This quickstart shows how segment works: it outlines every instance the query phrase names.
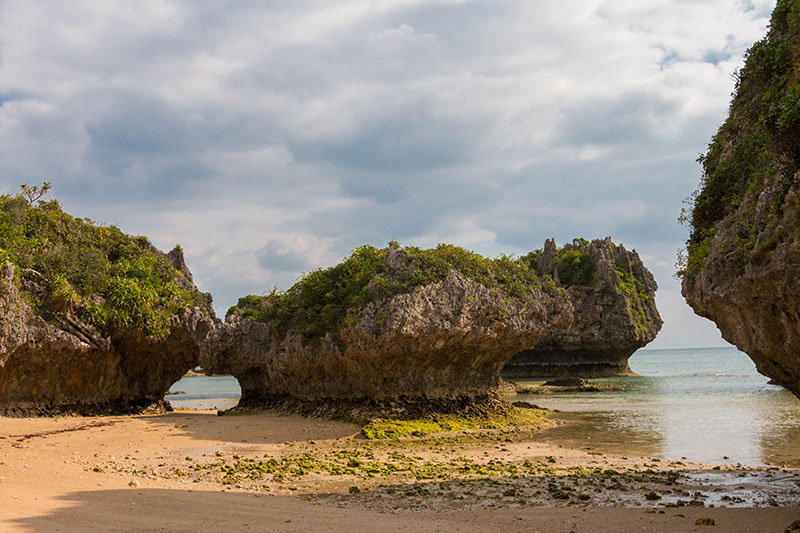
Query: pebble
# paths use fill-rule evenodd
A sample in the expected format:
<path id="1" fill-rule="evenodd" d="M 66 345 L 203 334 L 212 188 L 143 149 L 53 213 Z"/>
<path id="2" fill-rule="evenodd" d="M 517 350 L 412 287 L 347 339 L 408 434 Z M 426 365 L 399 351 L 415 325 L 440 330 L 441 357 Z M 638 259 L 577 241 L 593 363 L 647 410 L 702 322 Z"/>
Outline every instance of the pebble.
<path id="1" fill-rule="evenodd" d="M 139 484 L 138 480 L 132 480 L 127 484 L 131 487 L 139 487 L 140 484 Z"/>

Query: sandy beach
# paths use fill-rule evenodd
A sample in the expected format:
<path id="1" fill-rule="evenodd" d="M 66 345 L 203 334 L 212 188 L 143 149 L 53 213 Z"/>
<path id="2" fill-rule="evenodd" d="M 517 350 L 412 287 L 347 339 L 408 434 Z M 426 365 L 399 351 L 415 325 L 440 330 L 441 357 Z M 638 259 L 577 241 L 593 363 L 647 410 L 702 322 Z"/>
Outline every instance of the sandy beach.
<path id="1" fill-rule="evenodd" d="M 489 431 L 397 441 L 368 441 L 360 437 L 357 425 L 268 413 L 220 417 L 213 411 L 178 411 L 159 416 L 19 419 L 0 417 L 0 529 L 7 531 L 195 531 L 233 529 L 249 531 L 414 530 L 445 531 L 694 531 L 709 528 L 696 522 L 713 520 L 715 531 L 782 531 L 800 516 L 800 471 L 789 469 L 734 469 L 682 462 L 663 462 L 655 458 L 609 456 L 592 450 L 571 450 L 535 442 L 536 430 Z"/>

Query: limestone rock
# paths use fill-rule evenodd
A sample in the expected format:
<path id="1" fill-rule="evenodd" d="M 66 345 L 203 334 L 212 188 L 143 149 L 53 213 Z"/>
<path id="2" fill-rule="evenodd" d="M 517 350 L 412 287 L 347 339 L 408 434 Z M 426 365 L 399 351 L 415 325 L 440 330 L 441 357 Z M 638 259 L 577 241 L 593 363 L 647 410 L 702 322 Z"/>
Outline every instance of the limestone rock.
<path id="1" fill-rule="evenodd" d="M 707 154 L 701 158 L 704 173 L 700 189 L 693 195 L 688 220 L 691 226 L 687 259 L 683 269 L 682 294 L 696 313 L 714 321 L 725 339 L 749 355 L 760 372 L 800 396 L 800 175 L 797 155 L 800 151 L 800 116 L 796 112 L 800 69 L 794 59 L 800 51 L 800 1 L 779 0 L 773 14 L 768 35 L 749 50 L 744 68 L 740 71 L 729 117 L 712 140 Z"/>
<path id="2" fill-rule="evenodd" d="M 404 294 L 384 295 L 376 290 L 367 302 L 349 311 L 348 319 L 341 329 L 329 331 L 319 338 L 308 339 L 295 331 L 282 331 L 274 325 L 243 318 L 240 311 L 235 311 L 210 335 L 202 347 L 201 366 L 209 373 L 229 372 L 238 379 L 242 389 L 242 397 L 238 408 L 282 406 L 308 414 L 408 416 L 430 410 L 456 410 L 472 402 L 491 397 L 499 383 L 500 370 L 512 354 L 533 343 L 551 326 L 569 326 L 571 309 L 563 295 L 551 288 L 552 295 L 535 286 L 520 296 L 511 296 L 496 288 L 489 288 L 453 269 L 440 281 L 419 286 Z M 382 275 L 389 279 L 404 275 L 414 266 L 405 249 L 391 246 L 381 263 Z"/>
<path id="3" fill-rule="evenodd" d="M 503 376 L 508 379 L 524 377 L 557 377 L 561 376 L 600 377 L 632 374 L 627 361 L 634 352 L 654 339 L 660 330 L 662 322 L 655 304 L 656 282 L 635 251 L 629 251 L 607 239 L 588 242 L 578 239 L 558 250 L 553 239 L 546 241 L 544 249 L 528 255 L 541 275 L 550 275 L 567 289 L 574 311 L 573 325 L 567 330 L 552 329 L 542 336 L 534 347 L 514 355 L 503 370 Z"/>
<path id="4" fill-rule="evenodd" d="M 13 416 L 154 412 L 169 407 L 162 399 L 169 387 L 198 362 L 199 345 L 214 324 L 209 296 L 207 306 L 182 309 L 170 318 L 168 333 L 155 339 L 136 329 L 115 328 L 107 333 L 102 333 L 73 314 L 66 312 L 53 312 L 47 321 L 32 310 L 23 291 L 14 280 L 15 265 L 8 263 L 0 266 L 0 415 Z M 37 287 L 27 287 L 35 292 Z"/>

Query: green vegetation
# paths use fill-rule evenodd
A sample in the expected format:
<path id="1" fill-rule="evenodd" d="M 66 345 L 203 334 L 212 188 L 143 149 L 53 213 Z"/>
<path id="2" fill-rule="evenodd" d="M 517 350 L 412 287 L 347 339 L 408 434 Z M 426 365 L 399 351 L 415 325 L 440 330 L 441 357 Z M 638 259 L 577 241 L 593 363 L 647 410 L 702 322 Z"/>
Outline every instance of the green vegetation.
<path id="1" fill-rule="evenodd" d="M 650 299 L 644 282 L 627 271 L 617 268 L 615 271 L 617 277 L 619 290 L 625 297 L 628 314 L 632 318 L 637 331 L 644 336 L 654 327 L 647 311 L 647 305 Z"/>
<path id="2" fill-rule="evenodd" d="M 758 234 L 779 211 L 794 175 L 800 167 L 800 17 L 800 0 L 779 0 L 773 12 L 768 35 L 748 49 L 744 66 L 738 74 L 735 91 L 728 118 L 713 138 L 706 154 L 699 157 L 703 172 L 699 189 L 690 198 L 679 220 L 690 225 L 690 236 L 687 245 L 687 256 L 678 260 L 679 275 L 694 274 L 702 270 L 719 222 L 726 220 L 733 223 L 738 231 L 734 241 L 725 244 L 742 260 L 755 245 Z M 769 181 L 772 185 L 769 219 L 755 221 L 755 212 L 738 212 L 745 197 L 757 197 Z"/>
<path id="3" fill-rule="evenodd" d="M 596 283 L 595 278 L 596 265 L 592 259 L 586 247 L 566 249 L 566 247 L 559 250 L 556 266 L 558 273 L 560 283 L 565 286 L 580 285 L 585 285 L 589 286 Z"/>
<path id="4" fill-rule="evenodd" d="M 547 410 L 513 408 L 509 411 L 480 415 L 458 414 L 435 414 L 423 419 L 404 420 L 390 419 L 375 420 L 362 427 L 362 434 L 368 439 L 393 439 L 412 436 L 419 437 L 435 433 L 448 432 L 455 432 L 473 429 L 499 429 L 511 426 L 540 426 L 544 421 Z"/>
<path id="5" fill-rule="evenodd" d="M 559 283 L 564 287 L 569 287 L 574 285 L 591 286 L 596 285 L 596 270 L 597 266 L 592 258 L 588 246 L 589 242 L 585 239 L 577 238 L 570 244 L 566 244 L 557 250 L 555 268 L 558 273 Z M 530 253 L 522 259 L 530 268 L 535 270 L 542 252 L 540 248 Z"/>
<path id="6" fill-rule="evenodd" d="M 615 270 L 618 280 L 618 285 L 622 293 L 626 295 L 629 299 L 648 300 L 649 298 L 645 284 L 641 279 L 637 278 L 627 271 L 618 268 Z"/>
<path id="7" fill-rule="evenodd" d="M 390 248 L 397 248 L 397 242 L 390 242 L 390 247 L 381 249 L 370 246 L 363 246 L 354 250 L 350 256 L 341 263 L 328 269 L 318 269 L 306 275 L 287 291 L 273 290 L 265 296 L 247 296 L 240 299 L 237 305 L 228 310 L 228 314 L 241 309 L 244 318 L 269 323 L 281 331 L 294 331 L 309 339 L 319 338 L 328 332 L 335 332 L 352 320 L 349 314 L 360 306 L 374 299 L 409 293 L 419 287 L 443 280 L 454 268 L 463 275 L 487 287 L 500 290 L 509 297 L 522 297 L 534 289 L 545 289 L 555 294 L 556 287 L 542 282 L 526 262 L 506 256 L 488 259 L 458 246 L 442 244 L 433 249 L 405 247 L 406 267 L 390 271 L 385 260 Z"/>
<path id="8" fill-rule="evenodd" d="M 180 287 L 174 282 L 178 272 L 168 258 L 153 247 L 145 237 L 130 237 L 114 226 L 99 225 L 87 219 L 74 218 L 61 210 L 58 200 L 40 201 L 41 196 L 49 191 L 49 183 L 40 187 L 22 186 L 24 194 L 0 196 L 0 262 L 16 264 L 15 281 L 23 287 L 34 311 L 49 319 L 55 311 L 74 313 L 90 324 L 106 332 L 118 327 L 141 329 L 147 336 L 156 337 L 167 334 L 169 319 L 178 309 L 199 304 L 200 294 Z"/>

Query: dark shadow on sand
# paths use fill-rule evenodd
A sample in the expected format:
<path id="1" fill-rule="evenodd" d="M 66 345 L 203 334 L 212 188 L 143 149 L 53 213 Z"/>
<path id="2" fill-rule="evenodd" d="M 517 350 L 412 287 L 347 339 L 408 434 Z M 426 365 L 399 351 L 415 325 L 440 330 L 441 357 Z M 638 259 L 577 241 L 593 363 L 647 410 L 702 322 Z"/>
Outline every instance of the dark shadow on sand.
<path id="1" fill-rule="evenodd" d="M 57 498 L 64 507 L 45 515 L 5 522 L 13 527 L 28 531 L 60 531 L 64 532 L 87 531 L 162 531 L 195 533 L 199 531 L 411 531 L 546 531 L 556 533 L 574 531 L 586 533 L 616 531 L 692 531 L 697 517 L 712 517 L 720 531 L 781 531 L 799 516 L 800 508 L 766 508 L 753 511 L 717 508 L 713 509 L 684 508 L 663 514 L 648 514 L 640 508 L 613 509 L 603 508 L 554 508 L 532 507 L 512 509 L 504 508 L 479 511 L 384 511 L 315 503 L 295 497 L 183 490 L 130 488 L 123 490 L 74 492 Z"/>
<path id="2" fill-rule="evenodd" d="M 299 416 L 288 416 L 269 411 L 251 414 L 218 416 L 214 413 L 190 411 L 175 411 L 161 415 L 143 417 L 144 421 L 153 426 L 169 426 L 199 440 L 213 440 L 233 443 L 254 444 L 277 444 L 289 441 L 334 439 L 354 436 L 360 433 L 359 425 L 329 420 L 304 418 Z"/>

